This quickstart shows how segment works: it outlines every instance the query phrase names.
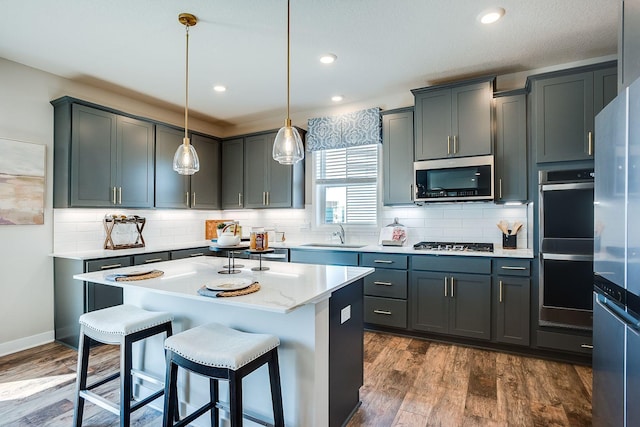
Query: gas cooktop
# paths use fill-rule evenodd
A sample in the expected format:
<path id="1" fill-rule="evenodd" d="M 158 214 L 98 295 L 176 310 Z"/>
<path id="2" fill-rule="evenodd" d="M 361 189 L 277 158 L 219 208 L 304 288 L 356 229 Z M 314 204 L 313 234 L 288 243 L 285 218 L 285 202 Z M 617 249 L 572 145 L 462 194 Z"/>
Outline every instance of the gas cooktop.
<path id="1" fill-rule="evenodd" d="M 447 251 L 466 252 L 493 252 L 493 243 L 469 243 L 447 242 L 419 242 L 414 245 L 414 249 L 419 250 Z"/>

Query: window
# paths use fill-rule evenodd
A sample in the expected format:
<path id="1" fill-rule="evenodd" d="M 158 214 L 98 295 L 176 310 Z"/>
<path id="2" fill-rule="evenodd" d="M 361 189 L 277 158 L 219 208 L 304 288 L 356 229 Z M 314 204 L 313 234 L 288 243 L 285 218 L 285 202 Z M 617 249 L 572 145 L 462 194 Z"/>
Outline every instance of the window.
<path id="1" fill-rule="evenodd" d="M 317 215 L 319 224 L 345 223 L 350 224 L 376 224 L 378 191 L 378 168 L 379 144 L 373 144 L 328 150 L 320 150 L 315 152 L 315 179 L 316 199 L 318 208 Z"/>

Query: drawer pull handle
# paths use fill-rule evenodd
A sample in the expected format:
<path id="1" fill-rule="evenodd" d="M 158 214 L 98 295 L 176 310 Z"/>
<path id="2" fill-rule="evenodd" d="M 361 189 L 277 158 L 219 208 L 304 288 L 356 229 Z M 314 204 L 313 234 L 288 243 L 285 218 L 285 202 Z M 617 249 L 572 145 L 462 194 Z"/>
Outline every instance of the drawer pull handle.
<path id="1" fill-rule="evenodd" d="M 510 266 L 502 266 L 501 269 L 506 270 L 527 270 L 527 268 L 526 267 Z"/>
<path id="2" fill-rule="evenodd" d="M 201 252 L 199 253 L 195 253 L 188 255 L 191 257 L 203 256 L 205 254 Z"/>
<path id="3" fill-rule="evenodd" d="M 376 285 L 390 286 L 394 285 L 390 282 L 386 282 L 374 281 L 373 283 Z"/>
<path id="4" fill-rule="evenodd" d="M 373 312 L 377 314 L 388 315 L 392 315 L 392 313 L 391 311 L 381 310 L 373 310 Z"/>
<path id="5" fill-rule="evenodd" d="M 588 349 L 593 349 L 593 345 L 587 344 L 581 344 L 581 348 Z"/>
<path id="6" fill-rule="evenodd" d="M 100 267 L 101 270 L 115 268 L 121 267 L 123 265 L 121 264 L 112 264 L 108 265 L 105 265 Z"/>
<path id="7" fill-rule="evenodd" d="M 154 258 L 152 259 L 148 259 L 143 262 L 147 263 L 150 263 L 163 261 L 163 259 L 161 258 Z"/>
<path id="8" fill-rule="evenodd" d="M 390 260 L 380 260 L 376 259 L 375 261 L 374 259 L 374 263 L 378 263 L 391 264 L 394 262 Z"/>

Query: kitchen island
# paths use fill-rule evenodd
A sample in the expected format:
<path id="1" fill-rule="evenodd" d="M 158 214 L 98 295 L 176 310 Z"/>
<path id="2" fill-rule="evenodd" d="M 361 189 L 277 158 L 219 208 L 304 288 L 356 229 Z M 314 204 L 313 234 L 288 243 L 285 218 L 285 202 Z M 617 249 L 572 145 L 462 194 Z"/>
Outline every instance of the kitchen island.
<path id="1" fill-rule="evenodd" d="M 138 271 L 146 267 L 131 267 L 74 275 L 80 287 L 83 281 L 122 287 L 125 302 L 145 309 L 168 311 L 174 314 L 174 333 L 210 322 L 218 322 L 243 331 L 274 334 L 280 338 L 279 356 L 285 420 L 289 426 L 341 426 L 359 405 L 359 389 L 362 384 L 363 365 L 363 277 L 374 272 L 372 268 L 295 264 L 270 262 L 268 271 L 250 271 L 259 261 L 244 260 L 241 273 L 229 276 L 258 282 L 262 288 L 257 292 L 237 297 L 215 298 L 198 295 L 198 288 L 221 279 L 227 259 L 205 256 L 180 260 L 154 263 L 152 268 L 165 272 L 160 278 L 116 283 L 109 279 L 110 275 Z M 267 367 L 263 367 L 245 379 L 243 404 L 246 412 L 268 419 L 272 419 Z M 165 374 L 161 336 L 149 338 L 135 349 L 134 367 L 161 377 Z M 204 378 L 182 372 L 179 376 L 179 393 L 182 413 L 186 405 L 188 413 L 208 400 L 208 382 Z M 146 395 L 152 387 L 140 382 L 136 390 L 139 395 Z M 226 384 L 221 382 L 221 400 L 227 400 Z M 207 417 L 202 417 L 194 425 L 208 425 Z"/>

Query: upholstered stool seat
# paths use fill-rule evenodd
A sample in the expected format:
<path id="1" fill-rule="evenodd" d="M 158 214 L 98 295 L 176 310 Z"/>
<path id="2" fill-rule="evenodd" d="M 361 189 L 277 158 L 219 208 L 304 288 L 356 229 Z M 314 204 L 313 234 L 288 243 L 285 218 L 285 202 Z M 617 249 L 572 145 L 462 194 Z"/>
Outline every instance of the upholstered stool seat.
<path id="1" fill-rule="evenodd" d="M 279 338 L 273 335 L 242 332 L 217 323 L 211 323 L 190 329 L 165 339 L 165 346 L 167 362 L 167 371 L 165 381 L 165 401 L 164 426 L 182 426 L 186 425 L 206 412 L 211 410 L 211 426 L 219 426 L 218 380 L 229 380 L 229 406 L 231 427 L 241 426 L 243 417 L 242 404 L 242 378 L 246 376 L 264 364 L 268 364 L 274 417 L 274 425 L 284 426 L 277 348 L 280 343 Z M 210 378 L 210 402 L 176 424 L 171 424 L 176 417 L 177 387 L 176 383 L 178 366 L 204 376 Z"/>
<path id="2" fill-rule="evenodd" d="M 86 313 L 80 316 L 79 321 L 81 326 L 78 353 L 78 366 L 74 414 L 74 426 L 78 427 L 82 425 L 84 402 L 87 400 L 119 416 L 121 427 L 129 426 L 131 413 L 137 409 L 156 399 L 164 393 L 164 382 L 132 369 L 132 347 L 133 343 L 157 334 L 166 333 L 167 337 L 171 337 L 173 314 L 165 312 L 153 312 L 129 305 L 119 305 Z M 87 378 L 91 341 L 114 345 L 120 345 L 120 371 L 87 387 Z M 159 390 L 144 399 L 132 403 L 133 390 L 132 374 L 161 386 Z M 120 377 L 120 404 L 116 405 L 90 390 Z"/>

